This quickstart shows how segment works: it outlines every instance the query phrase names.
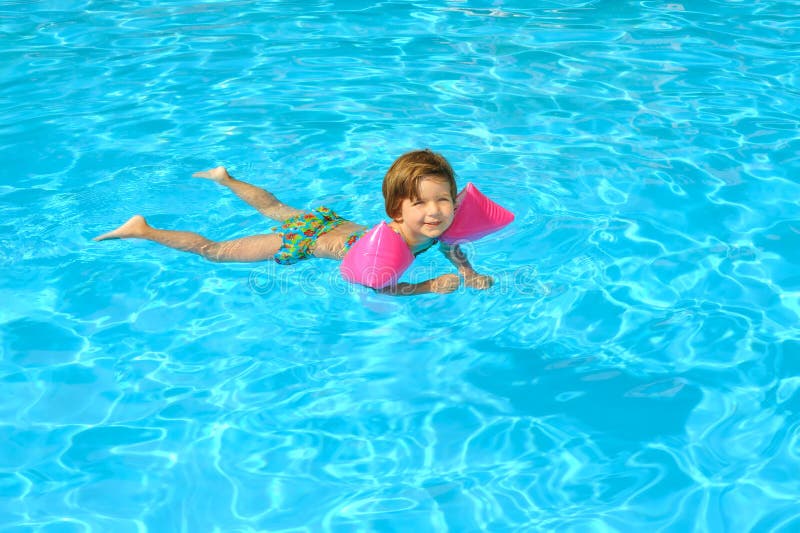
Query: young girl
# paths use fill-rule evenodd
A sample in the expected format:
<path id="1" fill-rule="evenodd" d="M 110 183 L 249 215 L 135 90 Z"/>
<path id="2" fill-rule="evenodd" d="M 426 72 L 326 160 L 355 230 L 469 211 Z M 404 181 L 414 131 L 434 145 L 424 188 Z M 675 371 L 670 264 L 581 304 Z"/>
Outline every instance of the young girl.
<path id="1" fill-rule="evenodd" d="M 150 240 L 175 249 L 191 252 L 215 262 L 251 262 L 272 259 L 281 264 L 291 264 L 313 256 L 341 260 L 353 244 L 369 229 L 344 219 L 324 206 L 308 212 L 285 205 L 269 192 L 231 177 L 223 166 L 196 173 L 194 177 L 209 179 L 229 188 L 239 197 L 264 215 L 281 223 L 272 234 L 255 235 L 218 243 L 192 232 L 157 229 L 149 225 L 141 215 L 136 215 L 115 230 L 99 236 L 93 240 L 135 238 Z M 392 164 L 383 181 L 383 193 L 387 215 L 392 219 L 390 227 L 402 236 L 414 256 L 429 250 L 454 220 L 456 188 L 454 172 L 444 157 L 427 149 L 404 154 Z M 399 283 L 379 290 L 386 294 L 404 295 L 453 292 L 460 286 L 460 277 L 455 274 L 445 274 L 420 283 Z M 494 279 L 476 272 L 459 246 L 441 243 L 441 252 L 455 265 L 469 288 L 486 289 L 492 285 Z"/>

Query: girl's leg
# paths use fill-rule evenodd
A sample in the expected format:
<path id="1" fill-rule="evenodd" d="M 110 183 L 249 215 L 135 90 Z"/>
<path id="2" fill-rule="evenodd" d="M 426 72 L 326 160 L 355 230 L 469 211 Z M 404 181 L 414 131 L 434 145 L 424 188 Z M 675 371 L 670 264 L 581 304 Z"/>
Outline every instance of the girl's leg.
<path id="1" fill-rule="evenodd" d="M 212 241 L 196 233 L 183 231 L 162 230 L 150 227 L 142 216 L 136 215 L 115 230 L 94 238 L 95 241 L 114 239 L 136 238 L 150 240 L 171 248 L 194 253 L 214 262 L 251 262 L 267 260 L 272 258 L 282 245 L 282 237 L 278 234 L 255 235 L 233 240 L 220 242 Z"/>
<path id="2" fill-rule="evenodd" d="M 240 198 L 266 216 L 280 222 L 297 215 L 303 214 L 304 211 L 282 203 L 271 193 L 263 189 L 231 177 L 225 168 L 221 166 L 210 170 L 194 173 L 193 177 L 209 179 L 229 188 Z"/>

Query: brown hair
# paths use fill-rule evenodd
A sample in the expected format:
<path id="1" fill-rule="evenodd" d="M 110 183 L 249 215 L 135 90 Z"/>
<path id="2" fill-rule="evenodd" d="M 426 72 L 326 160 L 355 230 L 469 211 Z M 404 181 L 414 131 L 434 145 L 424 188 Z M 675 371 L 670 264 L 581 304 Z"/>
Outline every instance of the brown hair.
<path id="1" fill-rule="evenodd" d="M 429 149 L 409 152 L 401 156 L 391 165 L 384 178 L 382 190 L 385 201 L 386 214 L 393 219 L 399 216 L 403 199 L 416 200 L 419 196 L 419 187 L 422 180 L 426 178 L 444 182 L 449 185 L 452 199 L 455 203 L 457 191 L 454 172 L 445 158 Z"/>

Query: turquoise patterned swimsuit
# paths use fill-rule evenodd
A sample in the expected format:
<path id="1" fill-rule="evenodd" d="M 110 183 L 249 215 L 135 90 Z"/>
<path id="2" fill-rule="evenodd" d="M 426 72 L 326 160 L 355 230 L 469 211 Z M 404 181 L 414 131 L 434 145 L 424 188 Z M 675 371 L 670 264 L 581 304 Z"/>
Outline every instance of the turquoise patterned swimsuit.
<path id="1" fill-rule="evenodd" d="M 347 221 L 328 208 L 323 206 L 309 212 L 287 219 L 281 226 L 273 227 L 273 231 L 282 233 L 283 245 L 273 257 L 278 264 L 289 265 L 311 257 L 314 245 L 319 237 Z M 345 245 L 346 252 L 368 230 L 359 230 L 349 235 Z"/>

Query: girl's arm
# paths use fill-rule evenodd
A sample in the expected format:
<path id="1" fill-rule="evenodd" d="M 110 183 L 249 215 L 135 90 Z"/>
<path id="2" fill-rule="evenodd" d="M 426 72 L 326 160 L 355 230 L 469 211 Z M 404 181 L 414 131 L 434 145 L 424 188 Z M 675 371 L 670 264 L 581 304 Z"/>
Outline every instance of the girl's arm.
<path id="1" fill-rule="evenodd" d="M 432 293 L 438 293 L 442 294 L 454 292 L 460 286 L 460 277 L 454 274 L 445 274 L 420 283 L 399 283 L 395 285 L 376 290 L 383 294 L 402 296 L 414 295 Z"/>
<path id="2" fill-rule="evenodd" d="M 441 245 L 442 252 L 456 267 L 460 275 L 464 277 L 466 287 L 481 289 L 486 289 L 492 286 L 494 282 L 493 277 L 480 274 L 476 272 L 469 262 L 467 257 L 463 250 L 457 244 L 451 245 L 443 243 Z"/>

